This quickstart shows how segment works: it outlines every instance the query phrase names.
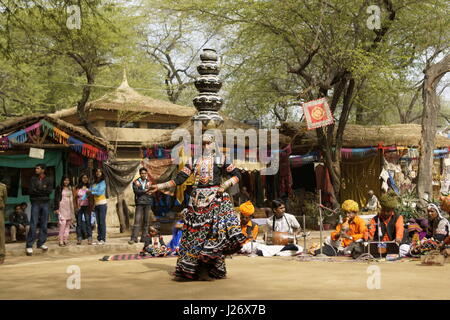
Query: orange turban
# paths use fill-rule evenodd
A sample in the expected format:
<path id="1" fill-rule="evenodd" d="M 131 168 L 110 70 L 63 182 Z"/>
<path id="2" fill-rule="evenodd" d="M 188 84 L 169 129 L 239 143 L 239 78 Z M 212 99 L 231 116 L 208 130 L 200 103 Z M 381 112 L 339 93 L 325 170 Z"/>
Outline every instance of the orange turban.
<path id="1" fill-rule="evenodd" d="M 255 212 L 253 204 L 249 201 L 246 202 L 240 205 L 239 209 L 242 215 L 243 214 L 245 216 L 250 216 Z"/>
<path id="2" fill-rule="evenodd" d="M 441 209 L 442 209 L 447 212 L 450 212 L 450 196 L 442 196 L 440 197 L 441 203 Z"/>

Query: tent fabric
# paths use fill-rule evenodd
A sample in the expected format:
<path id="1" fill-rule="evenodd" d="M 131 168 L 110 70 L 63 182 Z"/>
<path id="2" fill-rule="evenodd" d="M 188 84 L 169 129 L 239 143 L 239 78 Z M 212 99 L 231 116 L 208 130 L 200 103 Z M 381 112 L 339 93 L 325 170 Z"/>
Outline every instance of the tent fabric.
<path id="1" fill-rule="evenodd" d="M 341 168 L 341 184 L 340 199 L 350 199 L 355 201 L 362 207 L 366 206 L 367 196 L 367 192 L 372 189 L 379 198 L 380 182 L 379 177 L 381 170 L 381 155 L 378 154 L 371 157 L 360 159 L 342 159 Z"/>
<path id="2" fill-rule="evenodd" d="M 129 187 L 133 180 L 140 163 L 139 161 L 108 161 L 103 164 L 103 166 L 107 188 L 106 193 L 107 197 L 116 196 L 123 193 L 125 189 Z"/>
<path id="3" fill-rule="evenodd" d="M 335 198 L 334 189 L 333 187 L 328 169 L 323 164 L 319 164 L 314 168 L 316 179 L 316 186 L 318 190 L 321 190 L 322 203 L 332 203 Z"/>
<path id="4" fill-rule="evenodd" d="M 162 183 L 174 178 L 178 172 L 178 166 L 173 163 L 172 159 L 144 159 L 141 163 L 148 171 L 149 176 L 152 184 Z M 164 190 L 160 191 L 166 194 L 173 195 L 175 191 L 175 188 L 171 188 Z"/>
<path id="5" fill-rule="evenodd" d="M 55 180 L 58 184 L 61 179 L 63 174 L 63 169 L 62 152 L 54 151 L 50 151 L 46 150 L 44 154 L 44 159 L 29 158 L 28 154 L 12 155 L 0 155 L 0 166 L 4 167 L 21 168 L 34 168 L 37 164 L 44 163 L 49 167 L 55 167 Z M 7 204 L 19 204 L 23 202 L 30 202 L 28 195 L 22 195 L 21 187 L 19 187 L 18 197 L 8 197 Z M 53 192 L 50 197 L 53 198 L 54 194 Z"/>

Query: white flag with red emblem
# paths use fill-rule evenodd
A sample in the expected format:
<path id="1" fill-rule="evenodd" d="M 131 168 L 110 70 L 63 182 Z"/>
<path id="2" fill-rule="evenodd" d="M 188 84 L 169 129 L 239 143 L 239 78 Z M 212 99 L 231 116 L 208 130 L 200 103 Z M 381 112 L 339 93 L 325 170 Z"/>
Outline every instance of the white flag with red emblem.
<path id="1" fill-rule="evenodd" d="M 310 101 L 303 104 L 303 109 L 307 125 L 308 130 L 315 129 L 321 127 L 327 126 L 333 123 L 334 121 L 331 111 L 326 98 L 321 98 L 321 99 Z"/>

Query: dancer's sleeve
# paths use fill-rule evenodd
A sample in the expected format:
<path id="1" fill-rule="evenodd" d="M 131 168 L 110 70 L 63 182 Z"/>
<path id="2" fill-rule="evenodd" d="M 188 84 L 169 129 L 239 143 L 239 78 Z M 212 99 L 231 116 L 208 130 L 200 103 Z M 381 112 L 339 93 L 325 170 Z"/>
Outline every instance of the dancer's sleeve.
<path id="1" fill-rule="evenodd" d="M 229 188 L 229 187 L 238 183 L 241 178 L 241 175 L 239 170 L 232 164 L 225 164 L 224 167 L 226 171 L 230 176 L 231 174 L 231 178 L 222 183 L 221 187 L 225 189 Z"/>
<path id="2" fill-rule="evenodd" d="M 157 190 L 167 189 L 184 183 L 189 177 L 192 173 L 192 167 L 190 164 L 186 164 L 184 168 L 180 171 L 178 173 L 176 177 L 175 178 L 164 183 L 156 184 Z"/>

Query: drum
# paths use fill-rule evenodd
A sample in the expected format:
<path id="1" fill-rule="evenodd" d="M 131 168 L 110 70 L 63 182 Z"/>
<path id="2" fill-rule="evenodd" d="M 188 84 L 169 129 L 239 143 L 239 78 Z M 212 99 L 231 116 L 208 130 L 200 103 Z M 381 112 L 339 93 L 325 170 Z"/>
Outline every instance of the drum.
<path id="1" fill-rule="evenodd" d="M 295 243 L 295 238 L 294 234 L 286 232 L 270 231 L 268 231 L 266 235 L 266 244 L 269 245 L 286 245 L 290 243 Z"/>

